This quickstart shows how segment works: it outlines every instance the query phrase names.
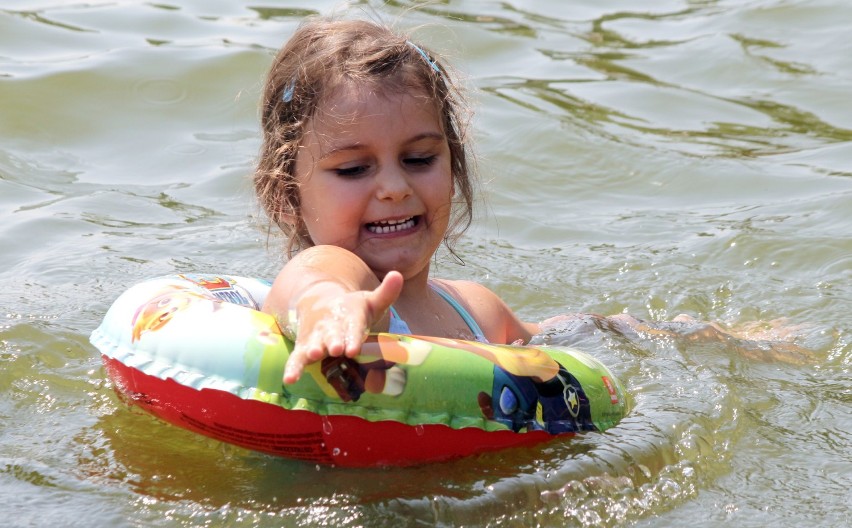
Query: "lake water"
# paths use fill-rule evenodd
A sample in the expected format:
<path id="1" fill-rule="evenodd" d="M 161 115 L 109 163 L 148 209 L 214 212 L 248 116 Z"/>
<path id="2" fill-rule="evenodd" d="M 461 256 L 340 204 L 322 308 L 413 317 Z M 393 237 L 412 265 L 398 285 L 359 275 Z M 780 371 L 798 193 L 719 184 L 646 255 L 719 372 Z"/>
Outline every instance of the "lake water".
<path id="1" fill-rule="evenodd" d="M 262 79 L 273 54 L 306 14 L 330 12 L 341 4 L 303 0 L 238 2 L 219 0 L 110 1 L 4 0 L 0 9 L 0 512 L 5 526 L 675 526 L 846 525 L 852 500 L 852 344 L 852 57 L 848 45 L 852 5 L 844 0 L 444 1 L 413 10 L 410 2 L 363 2 L 354 10 L 416 30 L 417 38 L 465 73 L 476 105 L 474 128 L 484 195 L 477 222 L 457 247 L 465 266 L 441 256 L 435 275 L 478 280 L 495 290 L 527 320 L 567 313 L 626 314 L 663 322 L 683 313 L 730 328 L 784 331 L 809 353 L 774 353 L 766 343 L 705 342 L 568 326 L 538 339 L 576 346 L 600 357 L 624 380 L 636 407 L 618 427 L 604 433 L 419 468 L 360 470 L 321 467 L 242 451 L 165 424 L 118 400 L 88 339 L 112 301 L 130 285 L 150 277 L 177 272 L 217 272 L 273 278 L 281 264 L 281 242 L 260 226 L 248 178 L 259 146 L 258 101 Z"/>

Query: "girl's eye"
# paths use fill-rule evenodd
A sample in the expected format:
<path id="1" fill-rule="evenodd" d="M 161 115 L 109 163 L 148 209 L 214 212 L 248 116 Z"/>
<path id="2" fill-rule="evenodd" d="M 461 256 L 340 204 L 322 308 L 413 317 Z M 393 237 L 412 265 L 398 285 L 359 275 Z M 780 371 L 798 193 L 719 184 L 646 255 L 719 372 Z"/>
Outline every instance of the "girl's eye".
<path id="1" fill-rule="evenodd" d="M 333 170 L 339 176 L 345 178 L 355 178 L 360 176 L 366 173 L 368 167 L 364 165 L 357 165 L 359 166 L 345 167 L 340 167 Z"/>
<path id="2" fill-rule="evenodd" d="M 417 167 L 427 167 L 432 164 L 435 160 L 437 156 L 436 155 L 427 156 L 409 157 L 403 159 L 403 163 L 410 166 Z"/>

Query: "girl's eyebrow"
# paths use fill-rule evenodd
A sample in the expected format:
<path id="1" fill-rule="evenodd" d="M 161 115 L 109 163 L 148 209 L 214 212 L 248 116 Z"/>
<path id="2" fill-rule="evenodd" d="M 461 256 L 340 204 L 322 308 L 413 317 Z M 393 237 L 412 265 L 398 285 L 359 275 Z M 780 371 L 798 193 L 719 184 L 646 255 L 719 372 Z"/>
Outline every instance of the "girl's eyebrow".
<path id="1" fill-rule="evenodd" d="M 439 142 L 446 140 L 446 136 L 444 134 L 437 132 L 426 132 L 417 135 L 409 139 L 405 144 L 415 143 L 424 139 L 431 139 Z"/>
<path id="2" fill-rule="evenodd" d="M 328 151 L 321 155 L 320 160 L 323 160 L 331 157 L 341 152 L 362 150 L 364 148 L 364 144 L 359 142 L 352 142 L 354 143 L 343 144 L 338 146 L 334 146 Z M 418 142 L 422 140 L 432 140 L 436 142 L 446 141 L 446 137 L 444 134 L 436 132 L 426 132 L 416 135 L 404 142 L 403 145 L 406 145 Z"/>

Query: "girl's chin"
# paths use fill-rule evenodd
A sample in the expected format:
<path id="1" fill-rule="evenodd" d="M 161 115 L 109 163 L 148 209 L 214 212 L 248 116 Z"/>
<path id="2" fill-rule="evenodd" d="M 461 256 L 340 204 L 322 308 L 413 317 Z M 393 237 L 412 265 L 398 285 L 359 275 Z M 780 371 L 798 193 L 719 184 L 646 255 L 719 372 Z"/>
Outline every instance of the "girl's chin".
<path id="1" fill-rule="evenodd" d="M 399 271 L 403 276 L 407 280 L 429 269 L 429 258 L 414 258 L 399 257 L 395 258 L 379 259 L 372 258 L 364 259 L 367 264 L 377 277 L 381 278 L 390 271 Z"/>

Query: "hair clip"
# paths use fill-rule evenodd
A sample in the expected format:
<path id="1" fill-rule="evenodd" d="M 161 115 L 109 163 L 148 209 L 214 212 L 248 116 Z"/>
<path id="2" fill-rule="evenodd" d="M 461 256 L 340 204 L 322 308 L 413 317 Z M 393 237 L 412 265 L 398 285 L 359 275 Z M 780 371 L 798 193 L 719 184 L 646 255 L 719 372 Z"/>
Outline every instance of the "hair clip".
<path id="1" fill-rule="evenodd" d="M 290 83 L 284 90 L 282 94 L 282 98 L 283 102 L 288 103 L 292 101 L 294 95 L 295 87 L 295 79 L 290 82 Z"/>
<path id="2" fill-rule="evenodd" d="M 407 40 L 406 43 L 419 53 L 426 61 L 431 67 L 434 71 L 440 74 L 441 72 L 440 68 L 437 65 L 429 56 L 424 50 L 409 40 Z"/>

